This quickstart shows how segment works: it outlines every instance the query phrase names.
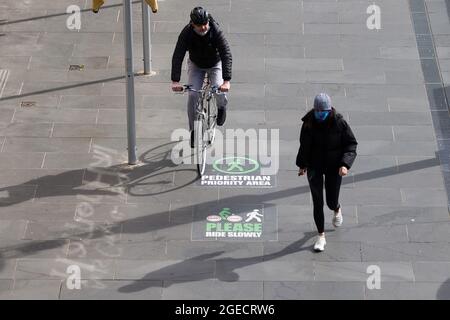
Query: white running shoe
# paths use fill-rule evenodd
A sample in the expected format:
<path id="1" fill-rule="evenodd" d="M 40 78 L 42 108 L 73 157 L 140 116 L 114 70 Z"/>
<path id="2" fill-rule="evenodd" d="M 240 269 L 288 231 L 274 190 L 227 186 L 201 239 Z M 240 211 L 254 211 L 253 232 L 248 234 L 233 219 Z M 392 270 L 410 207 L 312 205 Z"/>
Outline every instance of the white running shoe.
<path id="1" fill-rule="evenodd" d="M 326 244 L 325 236 L 323 235 L 319 235 L 314 245 L 314 250 L 318 252 L 323 252 Z"/>
<path id="2" fill-rule="evenodd" d="M 332 220 L 332 224 L 336 227 L 340 227 L 342 225 L 343 221 L 343 216 L 341 211 L 341 207 L 340 206 L 338 212 L 334 212 L 333 218 Z"/>

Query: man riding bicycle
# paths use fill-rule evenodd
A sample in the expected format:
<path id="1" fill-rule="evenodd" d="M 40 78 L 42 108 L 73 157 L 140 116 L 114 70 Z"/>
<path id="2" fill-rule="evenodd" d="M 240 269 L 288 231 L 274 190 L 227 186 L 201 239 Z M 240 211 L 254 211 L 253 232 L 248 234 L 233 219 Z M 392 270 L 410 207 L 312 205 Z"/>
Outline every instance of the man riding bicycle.
<path id="1" fill-rule="evenodd" d="M 225 92 L 229 91 L 230 87 L 232 64 L 232 57 L 229 45 L 218 25 L 207 11 L 201 7 L 195 7 L 190 14 L 190 23 L 184 27 L 180 34 L 173 54 L 171 75 L 172 85 L 172 90 L 176 92 L 185 90 L 180 82 L 182 63 L 187 50 L 189 51 L 188 68 L 188 83 L 192 89 L 200 90 L 204 81 L 205 74 L 208 74 L 211 86 L 217 86 L 221 92 Z M 198 93 L 194 91 L 189 91 L 189 96 L 187 105 L 189 122 L 189 129 L 191 133 L 191 147 L 193 147 L 193 135 L 194 122 L 196 115 L 196 104 L 198 100 Z M 227 98 L 225 94 L 220 94 L 216 96 L 218 112 L 217 117 L 217 125 L 222 126 L 226 118 L 226 112 Z"/>

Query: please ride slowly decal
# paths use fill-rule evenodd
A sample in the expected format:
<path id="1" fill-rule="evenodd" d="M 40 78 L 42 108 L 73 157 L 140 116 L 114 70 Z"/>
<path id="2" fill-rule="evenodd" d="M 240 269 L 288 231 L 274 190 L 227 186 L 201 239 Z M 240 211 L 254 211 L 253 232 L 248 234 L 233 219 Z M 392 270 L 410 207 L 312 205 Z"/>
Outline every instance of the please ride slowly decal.
<path id="1" fill-rule="evenodd" d="M 276 210 L 274 206 L 265 207 L 262 205 L 243 205 L 237 206 L 214 207 L 204 213 L 202 209 L 196 212 L 196 222 L 193 223 L 192 240 L 247 240 L 252 241 L 273 240 L 277 240 L 276 219 Z"/>

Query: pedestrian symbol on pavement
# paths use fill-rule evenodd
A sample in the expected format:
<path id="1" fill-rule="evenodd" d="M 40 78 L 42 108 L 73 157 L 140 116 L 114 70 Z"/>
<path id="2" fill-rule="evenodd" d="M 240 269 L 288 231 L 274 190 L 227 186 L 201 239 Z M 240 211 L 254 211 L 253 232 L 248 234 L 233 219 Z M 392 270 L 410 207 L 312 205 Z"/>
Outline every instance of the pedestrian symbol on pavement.
<path id="1" fill-rule="evenodd" d="M 253 211 L 246 214 L 247 218 L 245 221 L 245 222 L 249 222 L 254 219 L 258 221 L 256 222 L 262 222 L 261 218 L 259 218 L 264 216 L 258 212 L 260 211 L 258 209 L 254 209 Z"/>
<path id="2" fill-rule="evenodd" d="M 258 161 L 249 158 L 241 157 L 226 157 L 228 158 L 217 159 L 213 164 L 213 168 L 218 171 L 227 174 L 247 174 L 256 171 L 260 168 Z"/>
<path id="3" fill-rule="evenodd" d="M 236 167 L 240 172 L 244 171 L 244 169 L 241 164 L 241 160 L 238 158 L 237 158 L 229 164 L 228 167 L 227 171 L 229 172 L 233 172 L 235 169 Z"/>

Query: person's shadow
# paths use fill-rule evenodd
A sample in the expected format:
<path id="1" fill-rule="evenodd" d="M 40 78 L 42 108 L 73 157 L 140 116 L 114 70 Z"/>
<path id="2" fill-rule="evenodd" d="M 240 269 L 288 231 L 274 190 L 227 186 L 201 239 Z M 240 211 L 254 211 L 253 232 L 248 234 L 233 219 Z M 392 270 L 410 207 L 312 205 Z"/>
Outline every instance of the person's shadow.
<path id="1" fill-rule="evenodd" d="M 181 282 L 188 282 L 199 281 L 214 278 L 213 274 L 209 268 L 210 262 L 214 262 L 218 265 L 222 266 L 216 276 L 218 280 L 229 282 L 239 281 L 239 275 L 234 270 L 255 264 L 275 259 L 298 252 L 308 250 L 313 251 L 312 246 L 305 246 L 306 243 L 318 233 L 316 232 L 306 232 L 302 238 L 292 243 L 280 251 L 264 255 L 245 258 L 227 258 L 213 259 L 225 252 L 219 251 L 211 253 L 200 255 L 146 274 L 143 278 L 118 289 L 119 292 L 126 293 L 138 292 L 154 286 L 160 286 L 156 283 L 148 280 L 167 280 Z M 197 263 L 202 261 L 205 268 L 193 271 L 192 264 L 200 265 Z M 325 230 L 328 232 L 333 232 L 333 230 Z"/>
<path id="2" fill-rule="evenodd" d="M 450 300 L 450 278 L 444 282 L 438 290 L 436 298 L 439 300 Z"/>

